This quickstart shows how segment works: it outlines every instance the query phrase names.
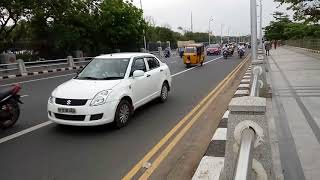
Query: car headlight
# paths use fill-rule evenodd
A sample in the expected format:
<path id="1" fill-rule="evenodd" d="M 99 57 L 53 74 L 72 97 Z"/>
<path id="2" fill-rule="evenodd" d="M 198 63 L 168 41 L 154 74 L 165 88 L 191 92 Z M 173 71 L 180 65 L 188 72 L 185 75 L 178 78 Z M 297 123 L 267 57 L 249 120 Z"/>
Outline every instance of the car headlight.
<path id="1" fill-rule="evenodd" d="M 56 99 L 52 96 L 50 96 L 48 100 L 49 103 L 53 104 L 55 100 Z"/>
<path id="2" fill-rule="evenodd" d="M 101 105 L 106 103 L 107 98 L 110 93 L 110 90 L 105 90 L 103 91 L 102 91 L 95 95 L 90 104 L 90 106 L 96 106 Z"/>

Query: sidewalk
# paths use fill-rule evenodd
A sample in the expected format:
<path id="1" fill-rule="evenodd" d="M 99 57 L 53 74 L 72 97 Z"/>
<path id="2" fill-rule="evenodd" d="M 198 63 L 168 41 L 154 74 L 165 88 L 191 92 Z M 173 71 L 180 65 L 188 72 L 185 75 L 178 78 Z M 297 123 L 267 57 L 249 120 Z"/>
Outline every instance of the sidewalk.
<path id="1" fill-rule="evenodd" d="M 320 57 L 310 56 L 303 54 L 291 49 L 281 47 L 276 50 L 271 50 L 268 60 L 270 66 L 269 70 L 271 77 L 273 97 L 273 106 L 275 110 L 274 115 L 279 141 L 280 158 L 285 180 L 316 180 L 320 179 L 320 91 Z"/>

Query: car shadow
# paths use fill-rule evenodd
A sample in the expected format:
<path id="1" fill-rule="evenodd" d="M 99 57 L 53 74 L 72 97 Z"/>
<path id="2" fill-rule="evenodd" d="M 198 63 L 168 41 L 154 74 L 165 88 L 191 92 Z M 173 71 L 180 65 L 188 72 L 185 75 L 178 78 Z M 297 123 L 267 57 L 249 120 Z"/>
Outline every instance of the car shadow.
<path id="1" fill-rule="evenodd" d="M 75 136 L 80 135 L 78 136 L 89 135 L 95 135 L 113 133 L 130 128 L 130 126 L 134 124 L 134 121 L 150 111 L 151 110 L 156 107 L 162 105 L 162 103 L 160 103 L 158 99 L 155 99 L 144 105 L 136 109 L 133 115 L 131 120 L 127 126 L 120 129 L 116 128 L 112 123 L 103 125 L 95 126 L 74 126 L 62 125 L 54 124 L 54 127 L 50 130 L 56 133 Z"/>

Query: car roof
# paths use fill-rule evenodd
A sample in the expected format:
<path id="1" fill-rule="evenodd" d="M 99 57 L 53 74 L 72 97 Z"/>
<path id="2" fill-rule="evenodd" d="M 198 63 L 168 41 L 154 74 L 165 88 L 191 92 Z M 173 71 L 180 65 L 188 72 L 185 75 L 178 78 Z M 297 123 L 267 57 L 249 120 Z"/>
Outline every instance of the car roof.
<path id="1" fill-rule="evenodd" d="M 153 57 L 155 56 L 149 53 L 133 52 L 129 52 L 131 53 L 117 53 L 107 54 L 94 57 L 97 58 L 130 58 L 140 56 L 153 56 Z"/>

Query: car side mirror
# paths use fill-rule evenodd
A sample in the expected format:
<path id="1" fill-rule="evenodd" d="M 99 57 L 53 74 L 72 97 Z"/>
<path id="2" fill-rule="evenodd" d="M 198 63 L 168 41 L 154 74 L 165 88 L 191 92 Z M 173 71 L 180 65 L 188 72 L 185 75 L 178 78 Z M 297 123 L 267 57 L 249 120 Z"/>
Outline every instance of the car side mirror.
<path id="1" fill-rule="evenodd" d="M 135 70 L 133 73 L 133 77 L 135 78 L 144 76 L 145 72 L 144 74 L 144 71 L 140 70 Z"/>

